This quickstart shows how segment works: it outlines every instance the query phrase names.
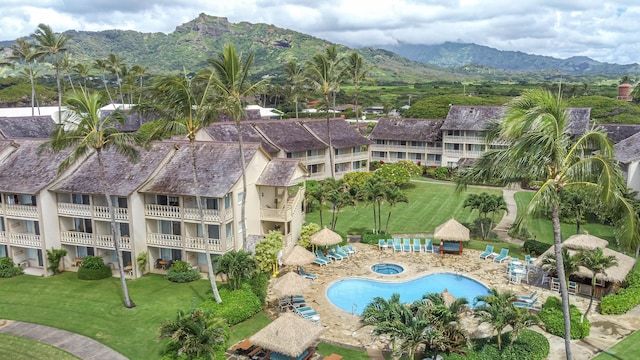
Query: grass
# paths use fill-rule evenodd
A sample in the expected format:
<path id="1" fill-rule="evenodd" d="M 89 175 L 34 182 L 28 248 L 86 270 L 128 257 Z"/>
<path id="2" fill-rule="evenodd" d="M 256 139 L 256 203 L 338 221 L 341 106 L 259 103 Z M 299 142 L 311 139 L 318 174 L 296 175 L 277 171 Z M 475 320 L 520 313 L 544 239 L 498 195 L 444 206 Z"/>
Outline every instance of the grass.
<path id="1" fill-rule="evenodd" d="M 47 344 L 21 337 L 5 334 L 0 334 L 0 359 L 24 360 L 39 359 L 73 360 L 78 358 L 71 354 L 65 351 Z"/>
<path id="2" fill-rule="evenodd" d="M 551 244 L 553 243 L 553 227 L 550 219 L 538 217 L 527 220 L 526 228 L 534 235 L 536 240 Z M 608 241 L 610 245 L 615 245 L 614 229 L 613 226 L 596 223 L 587 223 L 581 225 L 581 232 L 586 231 L 590 234 Z M 518 209 L 518 214 L 522 214 L 526 206 L 533 196 L 534 192 L 516 192 L 515 197 Z M 562 238 L 565 240 L 570 236 L 576 234 L 576 224 L 561 223 Z"/>
<path id="3" fill-rule="evenodd" d="M 210 293 L 209 282 L 204 280 L 183 284 L 171 283 L 161 276 L 151 275 L 132 281 L 127 279 L 130 294 L 137 306 L 133 309 L 126 309 L 123 304 L 118 278 L 112 278 L 96 281 L 78 281 L 76 273 L 68 272 L 60 275 L 44 278 L 24 275 L 8 279 L 0 279 L 0 286 L 3 290 L 3 294 L 0 298 L 0 318 L 32 322 L 63 329 L 90 337 L 120 352 L 131 359 L 149 359 L 160 352 L 162 345 L 157 339 L 161 322 L 174 318 L 178 309 L 190 308 L 194 302 L 204 300 Z"/>
<path id="4" fill-rule="evenodd" d="M 249 337 L 257 332 L 269 324 L 272 320 L 266 315 L 262 312 L 259 313 L 239 324 L 232 326 L 230 330 L 230 334 L 229 345 L 234 344 L 239 341 Z"/>
<path id="5" fill-rule="evenodd" d="M 629 336 L 628 336 L 608 350 L 607 352 L 603 352 L 594 358 L 594 360 L 611 360 L 632 359 L 636 359 L 640 350 L 640 331 L 636 331 Z"/>
<path id="6" fill-rule="evenodd" d="M 390 233 L 433 233 L 436 227 L 452 217 L 462 223 L 472 223 L 477 217 L 477 211 L 471 212 L 469 208 L 465 209 L 462 205 L 467 196 L 472 193 L 480 193 L 485 192 L 492 195 L 501 195 L 503 190 L 499 189 L 476 187 L 470 187 L 463 193 L 455 193 L 455 184 L 450 182 L 440 182 L 419 180 L 411 182 L 405 190 L 410 203 L 400 203 L 393 209 L 388 231 Z M 371 204 L 362 203 L 354 207 L 348 207 L 340 211 L 337 224 L 336 230 L 348 234 L 360 234 L 373 229 L 373 209 Z M 307 214 L 307 223 L 313 222 L 320 224 L 319 210 Z M 331 216 L 330 205 L 323 208 L 323 224 L 329 224 Z M 381 216 L 384 230 L 389 207 L 383 203 Z M 497 213 L 495 218 L 500 220 L 502 213 Z"/>
<path id="7" fill-rule="evenodd" d="M 328 343 L 320 342 L 317 348 L 317 352 L 323 356 L 327 356 L 333 353 L 340 355 L 345 359 L 354 360 L 368 360 L 370 359 L 366 352 L 366 351 L 350 349 L 334 345 Z"/>

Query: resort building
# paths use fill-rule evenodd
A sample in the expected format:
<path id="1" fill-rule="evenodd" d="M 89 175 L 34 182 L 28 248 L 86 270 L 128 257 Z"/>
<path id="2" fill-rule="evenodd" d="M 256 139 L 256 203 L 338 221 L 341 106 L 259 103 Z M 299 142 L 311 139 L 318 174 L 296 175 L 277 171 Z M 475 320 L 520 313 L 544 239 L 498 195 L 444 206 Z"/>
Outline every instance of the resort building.
<path id="1" fill-rule="evenodd" d="M 623 175 L 626 180 L 627 187 L 635 191 L 640 191 L 640 133 L 637 133 L 619 142 L 614 145 L 615 153 L 615 158 L 620 165 Z"/>
<path id="2" fill-rule="evenodd" d="M 370 146 L 370 161 L 395 162 L 401 160 L 407 160 L 427 166 L 440 166 L 442 163 L 442 136 L 441 127 L 444 120 L 414 119 L 379 119 L 369 138 L 372 142 Z"/>

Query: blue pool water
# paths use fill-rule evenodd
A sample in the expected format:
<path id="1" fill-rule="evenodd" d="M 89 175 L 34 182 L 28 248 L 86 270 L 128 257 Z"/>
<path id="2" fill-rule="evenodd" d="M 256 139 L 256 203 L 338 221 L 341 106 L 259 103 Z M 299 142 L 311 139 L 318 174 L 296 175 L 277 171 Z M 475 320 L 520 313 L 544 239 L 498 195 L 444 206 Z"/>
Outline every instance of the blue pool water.
<path id="1" fill-rule="evenodd" d="M 403 282 L 388 282 L 355 278 L 347 278 L 336 282 L 327 289 L 327 297 L 337 307 L 349 313 L 360 314 L 365 307 L 370 303 L 372 299 L 378 296 L 388 300 L 394 292 L 400 294 L 401 302 L 406 303 L 421 300 L 423 295 L 427 293 L 440 293 L 445 289 L 457 298 L 466 297 L 471 307 L 475 298 L 480 295 L 486 295 L 490 292 L 487 287 L 476 281 L 461 275 L 446 273 L 438 273 Z"/>
<path id="2" fill-rule="evenodd" d="M 372 266 L 372 271 L 373 271 L 380 274 L 389 275 L 393 275 L 401 273 L 405 270 L 402 266 L 396 264 L 386 263 L 380 263 L 382 264 L 377 264 Z"/>

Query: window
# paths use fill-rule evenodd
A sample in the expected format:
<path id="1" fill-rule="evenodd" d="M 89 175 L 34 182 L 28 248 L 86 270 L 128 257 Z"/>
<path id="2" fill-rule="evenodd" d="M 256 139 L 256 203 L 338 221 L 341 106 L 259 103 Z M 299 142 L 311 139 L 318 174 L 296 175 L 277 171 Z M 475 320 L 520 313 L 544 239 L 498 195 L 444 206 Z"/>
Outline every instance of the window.
<path id="1" fill-rule="evenodd" d="M 484 151 L 484 147 L 483 145 L 475 144 L 467 144 L 466 146 L 466 150 L 468 151 L 475 152 L 479 152 Z"/>
<path id="2" fill-rule="evenodd" d="M 74 224 L 74 231 L 78 232 L 87 233 L 92 233 L 92 226 L 91 219 L 79 218 L 73 218 Z"/>
<path id="3" fill-rule="evenodd" d="M 385 145 L 385 140 L 377 139 L 376 142 L 377 145 Z"/>
<path id="4" fill-rule="evenodd" d="M 211 239 L 219 239 L 220 237 L 220 226 L 218 225 L 211 224 L 207 224 L 208 238 Z M 200 237 L 204 237 L 201 224 L 197 224 L 197 236 Z"/>
<path id="5" fill-rule="evenodd" d="M 128 237 L 130 236 L 130 232 L 129 223 L 119 223 L 120 231 L 120 235 L 123 236 Z"/>
<path id="6" fill-rule="evenodd" d="M 421 141 L 411 141 L 411 146 L 414 147 L 423 147 L 425 143 Z"/>
<path id="7" fill-rule="evenodd" d="M 441 155 L 439 154 L 427 154 L 427 160 L 432 161 L 441 161 Z"/>
<path id="8" fill-rule="evenodd" d="M 239 192 L 237 196 L 238 198 L 238 204 L 241 204 L 244 198 L 244 194 L 243 192 Z"/>
<path id="9" fill-rule="evenodd" d="M 2 232 L 6 231 L 4 222 L 4 218 L 2 217 L 0 217 L 0 231 L 2 231 Z"/>
<path id="10" fill-rule="evenodd" d="M 356 161 L 352 163 L 352 168 L 355 170 L 360 169 L 360 161 Z"/>
<path id="11" fill-rule="evenodd" d="M 77 257 L 82 258 L 86 257 L 87 256 L 95 256 L 95 252 L 93 247 L 77 246 L 76 249 Z"/>
<path id="12" fill-rule="evenodd" d="M 8 257 L 7 245 L 0 245 L 0 258 L 7 257 Z"/>
<path id="13" fill-rule="evenodd" d="M 343 155 L 348 154 L 348 149 L 344 148 L 339 148 L 341 149 L 336 148 L 335 150 L 334 148 L 335 155 Z"/>
<path id="14" fill-rule="evenodd" d="M 203 209 L 215 210 L 219 210 L 219 202 L 217 198 L 201 198 L 202 206 Z"/>
<path id="15" fill-rule="evenodd" d="M 71 194 L 72 198 L 72 203 L 74 204 L 78 204 L 89 205 L 90 203 L 89 195 L 83 194 Z"/>
<path id="16" fill-rule="evenodd" d="M 447 143 L 446 146 L 446 150 L 451 151 L 458 151 L 462 150 L 462 148 L 461 144 L 455 143 Z"/>
<path id="17" fill-rule="evenodd" d="M 447 135 L 450 136 L 461 136 L 462 134 L 463 133 L 459 130 L 447 130 Z"/>
<path id="18" fill-rule="evenodd" d="M 362 147 L 356 146 L 358 147 L 353 147 L 352 150 L 353 153 L 358 153 L 362 152 Z"/>
<path id="19" fill-rule="evenodd" d="M 128 200 L 126 197 L 122 197 L 112 196 L 111 199 L 113 206 L 117 208 L 125 208 L 125 210 L 128 206 Z"/>
<path id="20" fill-rule="evenodd" d="M 238 223 L 238 233 L 241 235 L 244 229 L 244 220 L 240 220 Z"/>
<path id="21" fill-rule="evenodd" d="M 410 159 L 413 160 L 422 160 L 424 159 L 423 154 L 419 153 L 410 153 L 409 156 Z"/>
<path id="22" fill-rule="evenodd" d="M 312 174 L 317 173 L 319 172 L 317 163 L 312 165 L 307 165 L 307 170 Z"/>
<path id="23" fill-rule="evenodd" d="M 227 239 L 231 238 L 233 233 L 232 232 L 232 223 L 230 222 L 228 223 L 226 223 L 225 226 L 226 237 Z"/>
<path id="24" fill-rule="evenodd" d="M 159 220 L 158 223 L 158 229 L 159 233 L 173 235 L 181 235 L 181 229 L 180 222 L 175 221 L 163 220 Z"/>
<path id="25" fill-rule="evenodd" d="M 231 208 L 231 193 L 229 193 L 224 196 L 224 201 L 225 209 L 227 209 Z"/>
<path id="26" fill-rule="evenodd" d="M 307 150 L 307 156 L 315 156 L 319 155 L 319 153 L 317 149 L 313 149 L 311 150 Z"/>
<path id="27" fill-rule="evenodd" d="M 458 164 L 457 165 L 457 161 L 448 161 L 447 163 L 447 167 L 452 168 L 457 168 Z"/>
<path id="28" fill-rule="evenodd" d="M 37 221 L 25 221 L 25 232 L 31 234 L 40 235 L 39 222 Z"/>
<path id="29" fill-rule="evenodd" d="M 344 172 L 350 170 L 348 169 L 349 163 L 340 163 L 335 165 L 335 172 Z"/>
<path id="30" fill-rule="evenodd" d="M 374 152 L 376 151 L 373 152 L 375 157 L 386 158 L 386 152 Z"/>

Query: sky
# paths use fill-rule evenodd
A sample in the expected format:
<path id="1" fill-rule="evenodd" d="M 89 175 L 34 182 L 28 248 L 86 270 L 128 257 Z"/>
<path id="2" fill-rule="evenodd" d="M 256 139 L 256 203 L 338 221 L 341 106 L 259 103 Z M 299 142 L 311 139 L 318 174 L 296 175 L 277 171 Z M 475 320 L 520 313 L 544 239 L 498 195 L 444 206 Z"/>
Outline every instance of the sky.
<path id="1" fill-rule="evenodd" d="M 333 42 L 357 48 L 407 43 L 412 44 L 437 44 L 447 41 L 474 43 L 500 49 L 564 58 L 575 56 L 586 56 L 599 61 L 623 64 L 640 62 L 640 0 L 617 1 L 599 0 L 1 0 L 0 5 L 0 40 L 12 40 L 33 33 L 39 23 L 50 25 L 55 32 L 70 30 L 94 31 L 115 29 L 170 33 L 178 26 L 195 18 L 201 13 L 228 18 L 232 22 L 266 23 L 312 35 Z"/>

